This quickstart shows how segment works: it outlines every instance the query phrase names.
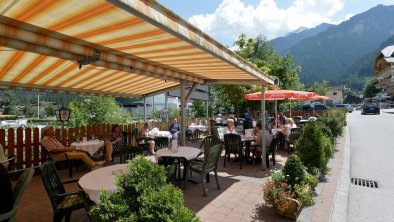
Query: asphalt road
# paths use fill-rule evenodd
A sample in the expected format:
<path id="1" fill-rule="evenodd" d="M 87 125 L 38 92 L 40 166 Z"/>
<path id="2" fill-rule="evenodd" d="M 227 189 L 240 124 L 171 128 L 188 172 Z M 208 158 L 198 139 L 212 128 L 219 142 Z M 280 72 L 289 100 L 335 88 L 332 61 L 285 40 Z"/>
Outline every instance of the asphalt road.
<path id="1" fill-rule="evenodd" d="M 350 134 L 351 169 L 350 176 L 354 178 L 373 180 L 378 182 L 378 189 L 359 186 L 350 183 L 348 213 L 348 221 L 356 222 L 365 221 L 394 221 L 394 114 L 385 113 L 386 110 L 382 110 L 380 115 L 361 115 L 359 110 L 349 114 L 347 118 Z"/>

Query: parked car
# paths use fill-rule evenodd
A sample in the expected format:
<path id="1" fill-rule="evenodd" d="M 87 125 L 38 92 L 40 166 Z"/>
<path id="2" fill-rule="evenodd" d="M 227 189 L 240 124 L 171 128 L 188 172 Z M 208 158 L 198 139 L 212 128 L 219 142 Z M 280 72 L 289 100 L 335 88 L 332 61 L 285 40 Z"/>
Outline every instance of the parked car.
<path id="1" fill-rule="evenodd" d="M 324 104 L 316 103 L 314 104 L 310 104 L 298 105 L 292 109 L 293 111 L 296 110 L 310 111 L 314 111 L 327 110 L 327 108 Z"/>
<path id="2" fill-rule="evenodd" d="M 363 108 L 363 104 L 358 104 L 357 105 L 356 104 L 354 108 L 356 109 L 354 110 L 361 110 Z"/>
<path id="3" fill-rule="evenodd" d="M 367 103 L 369 104 L 364 104 L 363 109 L 362 107 L 361 114 L 364 115 L 369 113 L 378 114 L 379 116 L 380 112 L 380 109 L 378 105 L 379 104 L 371 103 Z"/>
<path id="4" fill-rule="evenodd" d="M 353 106 L 352 106 L 349 104 L 337 104 L 335 105 L 334 105 L 333 109 L 342 109 L 346 111 L 347 112 L 352 113 L 354 110 Z"/>

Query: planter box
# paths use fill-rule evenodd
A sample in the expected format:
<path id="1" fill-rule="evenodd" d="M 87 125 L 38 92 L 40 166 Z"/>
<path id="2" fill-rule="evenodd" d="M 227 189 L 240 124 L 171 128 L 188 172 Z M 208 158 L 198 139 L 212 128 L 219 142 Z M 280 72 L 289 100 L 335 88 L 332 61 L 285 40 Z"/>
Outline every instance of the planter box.
<path id="1" fill-rule="evenodd" d="M 301 204 L 295 199 L 291 198 L 287 198 L 289 201 L 288 207 L 283 210 L 277 209 L 275 206 L 275 211 L 277 214 L 290 219 L 295 220 L 297 219 L 299 212 L 301 208 Z"/>

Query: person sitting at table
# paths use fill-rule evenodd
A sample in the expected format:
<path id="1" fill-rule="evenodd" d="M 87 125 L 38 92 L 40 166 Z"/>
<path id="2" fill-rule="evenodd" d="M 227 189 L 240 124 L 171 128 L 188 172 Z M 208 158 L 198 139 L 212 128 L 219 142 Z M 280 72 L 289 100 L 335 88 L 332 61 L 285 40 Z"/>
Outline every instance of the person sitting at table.
<path id="1" fill-rule="evenodd" d="M 257 161 L 259 162 L 261 161 L 262 149 L 262 139 L 264 135 L 265 144 L 265 147 L 269 147 L 272 141 L 272 137 L 268 130 L 265 129 L 263 133 L 261 122 L 259 120 L 258 123 L 256 125 L 256 132 L 254 138 L 256 142 L 255 147 L 253 154 L 255 155 Z"/>
<path id="2" fill-rule="evenodd" d="M 224 134 L 235 133 L 236 133 L 236 130 L 234 124 L 234 120 L 232 119 L 227 119 L 227 125 L 224 129 Z"/>
<path id="3" fill-rule="evenodd" d="M 155 152 L 154 153 L 155 144 L 153 138 L 149 137 L 148 134 L 150 130 L 150 126 L 148 122 L 145 122 L 143 126 L 140 130 L 139 134 L 139 138 L 144 139 L 146 140 L 139 143 L 142 144 L 146 143 L 145 142 L 149 144 L 150 155 L 151 154 L 153 155 Z"/>
<path id="4" fill-rule="evenodd" d="M 111 132 L 106 139 L 105 148 L 106 146 L 106 164 L 109 164 L 111 161 L 112 163 L 112 153 L 117 153 L 127 144 L 124 144 L 124 138 L 121 132 L 119 124 L 114 124 L 111 129 Z"/>
<path id="5" fill-rule="evenodd" d="M 218 117 L 215 119 L 216 124 L 222 124 L 222 115 L 220 113 L 216 116 Z"/>
<path id="6" fill-rule="evenodd" d="M 75 159 L 80 160 L 86 164 L 90 170 L 93 170 L 101 166 L 106 162 L 104 161 L 96 162 L 91 159 L 88 155 L 88 154 L 82 151 L 77 151 L 73 148 L 67 147 L 65 146 L 53 136 L 56 134 L 53 126 L 47 126 L 42 129 L 42 136 L 41 143 L 48 152 L 53 161 L 62 161 L 66 160 L 66 155 L 64 154 L 67 154 L 68 158 L 71 159 Z"/>
<path id="7" fill-rule="evenodd" d="M 174 119 L 172 124 L 171 124 L 169 128 L 169 132 L 172 134 L 177 133 L 181 130 L 181 127 L 179 123 L 178 125 L 177 119 Z"/>

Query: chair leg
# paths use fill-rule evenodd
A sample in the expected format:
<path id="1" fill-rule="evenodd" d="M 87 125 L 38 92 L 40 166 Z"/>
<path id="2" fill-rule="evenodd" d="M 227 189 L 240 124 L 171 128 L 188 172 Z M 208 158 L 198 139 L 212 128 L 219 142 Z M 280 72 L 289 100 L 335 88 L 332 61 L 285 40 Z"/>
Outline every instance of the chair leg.
<path id="1" fill-rule="evenodd" d="M 276 153 L 274 152 L 272 153 L 273 165 L 275 165 L 276 161 L 275 162 L 275 157 Z"/>
<path id="2" fill-rule="evenodd" d="M 202 183 L 203 193 L 206 198 L 207 194 L 207 193 L 205 181 L 204 175 L 202 172 L 201 177 Z"/>
<path id="3" fill-rule="evenodd" d="M 224 159 L 224 167 L 226 167 L 226 164 L 227 152 L 225 152 Z"/>
<path id="4" fill-rule="evenodd" d="M 243 157 L 242 150 L 239 154 L 240 162 L 240 169 L 242 169 L 242 165 Z"/>
<path id="5" fill-rule="evenodd" d="M 69 212 L 65 214 L 65 222 L 70 222 L 71 214 L 71 212 Z"/>
<path id="6" fill-rule="evenodd" d="M 266 165 L 268 169 L 269 167 L 269 155 L 267 152 L 266 157 Z"/>
<path id="7" fill-rule="evenodd" d="M 214 171 L 215 175 L 215 176 L 217 187 L 219 190 L 221 189 L 219 184 L 218 177 L 217 170 Z"/>
<path id="8" fill-rule="evenodd" d="M 53 217 L 53 222 L 61 222 L 64 216 L 64 214 L 62 213 L 55 213 Z"/>
<path id="9" fill-rule="evenodd" d="M 208 184 L 210 181 L 210 176 L 208 172 L 206 175 L 206 180 Z"/>
<path id="10" fill-rule="evenodd" d="M 72 160 L 68 160 L 67 163 L 69 171 L 69 178 L 72 178 L 72 169 L 73 165 Z"/>

